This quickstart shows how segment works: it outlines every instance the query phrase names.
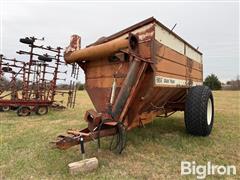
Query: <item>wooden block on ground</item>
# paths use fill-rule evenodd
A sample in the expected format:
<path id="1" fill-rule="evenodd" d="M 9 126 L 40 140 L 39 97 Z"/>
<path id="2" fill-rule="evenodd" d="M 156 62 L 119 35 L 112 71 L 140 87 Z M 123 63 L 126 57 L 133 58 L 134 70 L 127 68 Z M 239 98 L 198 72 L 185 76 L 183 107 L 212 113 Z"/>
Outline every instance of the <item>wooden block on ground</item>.
<path id="1" fill-rule="evenodd" d="M 94 158 L 86 159 L 76 162 L 75 162 L 68 164 L 70 174 L 74 175 L 75 174 L 79 173 L 80 172 L 89 172 L 94 170 L 97 169 L 98 165 L 98 160 L 95 156 Z"/>

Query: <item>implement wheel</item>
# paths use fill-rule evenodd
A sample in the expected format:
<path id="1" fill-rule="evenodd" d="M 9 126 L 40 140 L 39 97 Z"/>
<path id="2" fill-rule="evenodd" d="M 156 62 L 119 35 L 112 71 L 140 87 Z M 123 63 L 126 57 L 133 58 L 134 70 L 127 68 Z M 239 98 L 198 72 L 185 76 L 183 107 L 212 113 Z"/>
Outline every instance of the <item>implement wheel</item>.
<path id="1" fill-rule="evenodd" d="M 2 109 L 2 111 L 6 112 L 10 110 L 10 106 L 3 106 Z"/>
<path id="2" fill-rule="evenodd" d="M 48 113 L 48 106 L 38 106 L 36 109 L 36 114 L 39 115 L 44 115 Z"/>
<path id="3" fill-rule="evenodd" d="M 185 115 L 185 124 L 187 132 L 193 135 L 204 136 L 208 136 L 211 132 L 213 126 L 214 116 L 214 102 L 212 93 L 210 89 L 206 86 L 196 86 L 191 88 L 190 88 L 186 99 L 184 117 Z"/>
<path id="4" fill-rule="evenodd" d="M 20 116 L 29 116 L 31 111 L 32 110 L 28 107 L 19 107 L 19 109 L 17 111 L 17 115 Z"/>

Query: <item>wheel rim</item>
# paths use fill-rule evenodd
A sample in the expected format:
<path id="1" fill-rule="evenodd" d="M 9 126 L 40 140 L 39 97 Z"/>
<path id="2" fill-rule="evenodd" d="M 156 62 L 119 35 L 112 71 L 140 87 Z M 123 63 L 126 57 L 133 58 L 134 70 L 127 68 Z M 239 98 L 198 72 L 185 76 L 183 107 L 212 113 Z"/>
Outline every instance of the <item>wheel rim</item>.
<path id="1" fill-rule="evenodd" d="M 46 107 L 39 107 L 38 112 L 38 113 L 42 115 L 46 113 L 47 112 Z"/>
<path id="2" fill-rule="evenodd" d="M 207 109 L 207 121 L 208 125 L 210 125 L 212 120 L 212 101 L 209 97 Z"/>
<path id="3" fill-rule="evenodd" d="M 10 109 L 10 107 L 9 106 L 5 106 L 1 108 L 4 110 L 2 111 L 9 111 Z"/>

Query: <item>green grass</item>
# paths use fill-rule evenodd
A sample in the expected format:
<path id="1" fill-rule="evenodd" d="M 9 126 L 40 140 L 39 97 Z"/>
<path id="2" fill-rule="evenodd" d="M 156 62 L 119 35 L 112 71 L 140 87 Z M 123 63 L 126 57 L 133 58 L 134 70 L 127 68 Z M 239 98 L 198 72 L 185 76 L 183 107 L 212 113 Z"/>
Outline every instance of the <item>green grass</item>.
<path id="1" fill-rule="evenodd" d="M 97 171 L 91 173 L 72 176 L 68 173 L 67 163 L 73 162 L 81 160 L 78 146 L 65 151 L 51 148 L 49 144 L 58 135 L 65 132 L 69 128 L 82 128 L 86 126 L 83 117 L 86 110 L 92 108 L 92 105 L 86 93 L 87 92 L 79 92 L 76 108 L 60 111 L 50 111 L 48 115 L 42 116 L 33 115 L 28 117 L 18 117 L 15 112 L 0 113 L 1 127 L 0 136 L 1 136 L 0 159 L 0 179 L 95 179 L 99 178 L 108 179 L 186 179 L 195 179 L 195 176 L 180 176 L 180 163 L 182 160 L 195 161 L 199 164 L 205 164 L 210 160 L 213 164 L 234 165 L 237 167 L 237 174 L 239 175 L 240 166 L 239 139 L 240 141 L 239 128 L 239 91 L 220 91 L 214 92 L 215 104 L 215 121 L 212 133 L 209 137 L 196 137 L 186 134 L 183 119 L 183 113 L 177 113 L 171 117 L 163 119 L 158 118 L 144 128 L 137 128 L 127 133 L 127 147 L 121 155 L 117 155 L 108 150 L 108 146 L 111 138 L 104 138 L 101 152 L 97 152 L 95 141 L 86 144 L 87 157 L 97 156 L 99 160 L 100 166 Z M 209 178 L 236 178 L 236 176 L 226 177 L 212 176 Z"/>

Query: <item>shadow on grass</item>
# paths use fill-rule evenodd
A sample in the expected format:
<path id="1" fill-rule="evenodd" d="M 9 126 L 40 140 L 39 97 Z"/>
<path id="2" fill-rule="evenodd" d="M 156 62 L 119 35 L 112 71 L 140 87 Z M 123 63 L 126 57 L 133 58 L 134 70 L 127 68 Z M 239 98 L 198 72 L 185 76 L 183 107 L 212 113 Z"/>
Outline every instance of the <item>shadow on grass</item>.
<path id="1" fill-rule="evenodd" d="M 133 144 L 136 139 L 139 143 L 139 139 L 141 139 L 143 141 L 151 139 L 153 141 L 158 141 L 159 138 L 165 136 L 184 135 L 186 134 L 185 129 L 183 122 L 183 119 L 179 117 L 172 117 L 170 118 L 157 118 L 152 122 L 148 124 L 143 127 L 136 128 L 128 132 L 128 137 L 129 141 L 133 141 Z"/>
<path id="2" fill-rule="evenodd" d="M 193 136 L 187 133 L 186 131 L 184 122 L 183 117 L 171 117 L 169 118 L 157 118 L 151 123 L 147 125 L 143 128 L 136 128 L 128 132 L 127 137 L 127 143 L 128 145 L 132 144 L 136 149 L 144 149 L 144 146 L 155 146 L 164 147 L 169 149 L 173 149 L 182 151 L 186 151 L 186 149 L 191 150 L 195 150 L 200 146 L 212 146 L 214 142 L 212 138 L 206 137 Z"/>
<path id="3" fill-rule="evenodd" d="M 58 110 L 52 109 L 50 108 L 47 114 L 43 115 L 38 115 L 34 112 L 30 112 L 32 113 L 28 116 L 19 116 L 18 117 L 16 109 L 14 112 L 13 110 L 6 112 L 0 112 L 0 113 L 4 115 L 2 119 L 0 120 L 6 121 L 13 120 L 20 121 L 24 120 L 24 121 L 28 120 L 33 121 L 38 120 L 36 121 L 43 120 L 51 121 L 54 120 L 62 120 L 64 119 L 69 120 L 69 111 L 65 110 Z M 78 116 L 80 116 L 81 114 Z"/>

